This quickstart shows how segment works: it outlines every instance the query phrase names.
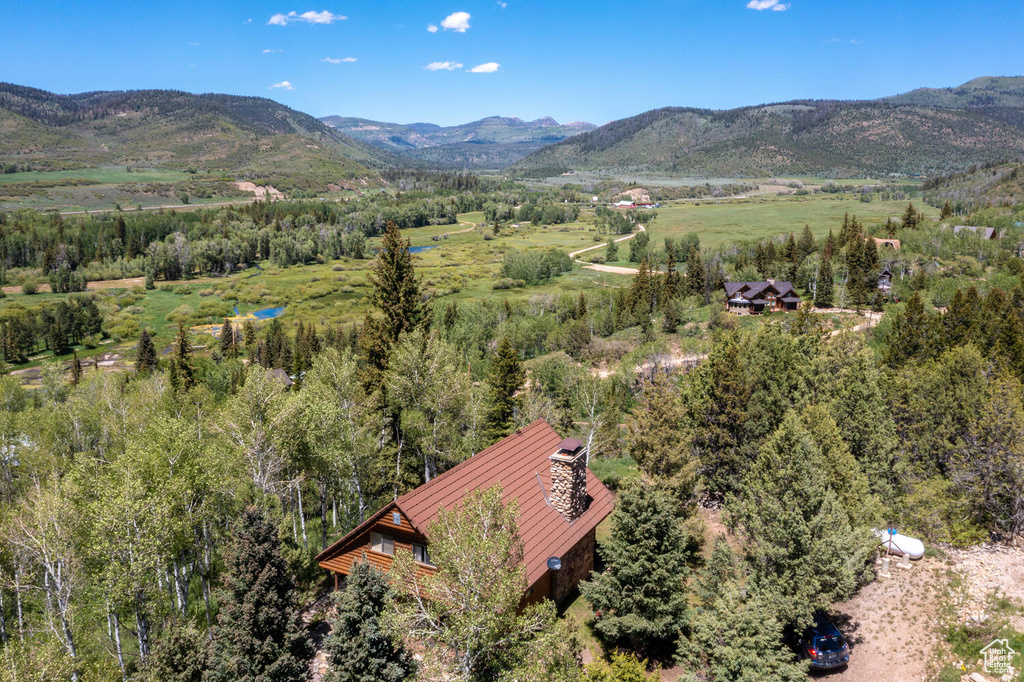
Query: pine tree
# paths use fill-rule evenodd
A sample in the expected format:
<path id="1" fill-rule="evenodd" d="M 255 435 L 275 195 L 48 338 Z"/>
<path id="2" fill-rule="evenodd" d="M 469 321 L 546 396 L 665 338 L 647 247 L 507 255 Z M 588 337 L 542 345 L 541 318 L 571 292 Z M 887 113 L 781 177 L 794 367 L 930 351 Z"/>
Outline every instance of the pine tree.
<path id="1" fill-rule="evenodd" d="M 862 256 L 862 275 L 864 280 L 863 285 L 866 296 L 866 300 L 870 300 L 877 289 L 878 279 L 881 269 L 880 260 L 877 245 L 872 238 L 869 237 L 864 240 Z"/>
<path id="2" fill-rule="evenodd" d="M 798 243 L 798 250 L 801 261 L 812 253 L 818 250 L 817 244 L 813 235 L 808 225 L 805 225 Z"/>
<path id="3" fill-rule="evenodd" d="M 137 345 L 137 352 L 135 366 L 137 373 L 142 374 L 148 373 L 156 368 L 157 364 L 157 356 L 155 347 L 147 330 L 143 328 L 140 333 Z"/>
<path id="4" fill-rule="evenodd" d="M 256 361 L 255 354 L 257 339 L 255 324 L 252 319 L 246 319 L 243 329 L 243 341 L 245 348 L 246 355 L 252 363 Z"/>
<path id="5" fill-rule="evenodd" d="M 829 259 L 823 259 L 818 270 L 814 300 L 815 307 L 824 309 L 833 307 L 833 296 L 834 284 L 831 264 Z"/>
<path id="6" fill-rule="evenodd" d="M 654 288 L 646 258 L 643 258 L 640 262 L 637 272 L 632 281 L 629 294 L 630 304 L 630 311 L 635 319 L 641 320 L 645 317 L 649 318 L 653 312 Z"/>
<path id="7" fill-rule="evenodd" d="M 918 225 L 918 214 L 911 201 L 908 205 L 902 217 L 902 227 L 905 229 L 915 229 Z"/>
<path id="8" fill-rule="evenodd" d="M 233 358 L 236 354 L 235 330 L 229 319 L 225 317 L 221 330 L 219 342 L 219 349 L 222 355 L 227 358 Z"/>
<path id="9" fill-rule="evenodd" d="M 525 381 L 525 372 L 516 351 L 508 337 L 502 337 L 492 360 L 487 382 L 490 390 L 490 403 L 486 420 L 488 436 L 492 442 L 509 435 L 515 429 L 515 416 L 522 399 L 516 395 Z"/>
<path id="10" fill-rule="evenodd" d="M 173 623 L 157 642 L 151 654 L 142 664 L 138 673 L 131 678 L 132 682 L 201 682 L 208 662 L 208 646 L 206 636 L 191 626 Z"/>
<path id="11" fill-rule="evenodd" d="M 911 359 L 923 359 L 931 353 L 932 322 L 925 311 L 919 292 L 915 292 L 907 302 L 904 309 L 895 316 L 889 335 L 885 357 L 886 363 L 896 368 Z"/>
<path id="12" fill-rule="evenodd" d="M 672 334 L 676 333 L 680 319 L 679 303 L 673 298 L 667 300 L 663 306 L 663 310 L 662 331 L 667 334 Z"/>
<path id="13" fill-rule="evenodd" d="M 583 291 L 580 291 L 576 304 L 573 317 L 578 320 L 585 320 L 587 314 L 588 308 L 587 300 Z"/>
<path id="14" fill-rule="evenodd" d="M 173 361 L 174 371 L 178 380 L 178 389 L 187 392 L 194 386 L 194 372 L 191 361 L 191 339 L 188 331 L 183 322 L 179 322 L 175 345 Z"/>
<path id="15" fill-rule="evenodd" d="M 822 252 L 822 260 L 830 260 L 833 254 L 837 249 L 837 241 L 831 229 L 826 239 Z"/>
<path id="16" fill-rule="evenodd" d="M 746 477 L 739 496 L 728 504 L 746 538 L 745 553 L 751 572 L 748 586 L 752 595 L 764 601 L 783 622 L 795 622 L 801 627 L 807 625 L 815 611 L 850 597 L 869 572 L 868 561 L 877 543 L 867 526 L 854 528 L 830 483 L 826 463 L 820 450 L 794 413 L 789 411 L 773 435 L 766 440 Z"/>
<path id="17" fill-rule="evenodd" d="M 682 509 L 692 504 L 696 481 L 696 463 L 691 454 L 689 441 L 681 427 L 684 415 L 679 395 L 667 377 L 659 375 L 644 388 L 639 404 L 630 417 L 627 424 L 630 454 L 639 467 L 643 482 L 670 491 L 680 503 Z"/>
<path id="18" fill-rule="evenodd" d="M 951 348 L 967 343 L 975 339 L 978 328 L 981 303 L 976 286 L 971 286 L 966 292 L 961 289 L 957 289 L 942 319 L 943 334 L 942 338 L 946 347 Z"/>
<path id="19" fill-rule="evenodd" d="M 309 662 L 313 652 L 307 636 L 302 628 L 293 582 L 280 553 L 276 529 L 257 508 L 248 507 L 234 526 L 232 545 L 227 553 L 223 588 L 219 592 L 220 613 L 212 634 L 209 669 L 205 678 L 209 682 L 285 682 L 310 679 Z"/>
<path id="20" fill-rule="evenodd" d="M 690 422 L 694 425 L 693 446 L 699 462 L 702 476 L 710 492 L 720 496 L 737 488 L 741 475 L 742 447 L 745 441 L 745 427 L 748 419 L 747 406 L 752 390 L 743 365 L 737 334 L 732 333 L 722 339 L 712 350 L 707 361 L 688 375 L 688 379 L 697 384 L 694 389 L 696 399 L 687 401 Z"/>
<path id="21" fill-rule="evenodd" d="M 442 320 L 442 326 L 447 332 L 451 332 L 458 320 L 458 306 L 456 301 L 452 300 L 445 308 Z"/>
<path id="22" fill-rule="evenodd" d="M 386 369 L 387 356 L 402 333 L 429 327 L 429 311 L 422 301 L 409 250 L 410 240 L 403 240 L 396 225 L 389 221 L 386 225 L 381 249 L 369 275 L 373 288 L 369 303 L 380 313 L 379 340 L 383 345 L 383 356 L 374 358 L 378 370 Z M 373 313 L 367 312 L 367 320 Z"/>
<path id="23" fill-rule="evenodd" d="M 345 589 L 334 594 L 336 613 L 331 623 L 332 627 L 324 647 L 331 668 L 325 678 L 326 682 L 399 682 L 412 676 L 414 664 L 411 656 L 386 628 L 385 613 L 393 598 L 392 589 L 386 575 L 365 561 L 355 563 L 347 580 Z"/>
<path id="24" fill-rule="evenodd" d="M 596 611 L 594 630 L 605 643 L 640 653 L 662 654 L 665 647 L 673 645 L 684 622 L 687 606 L 685 581 L 688 576 L 693 544 L 678 516 L 678 502 L 670 493 L 636 484 L 622 494 L 611 516 L 611 534 L 601 547 L 605 571 L 591 574 L 591 580 L 579 583 L 580 591 Z"/>
<path id="25" fill-rule="evenodd" d="M 797 661 L 792 652 L 782 645 L 783 625 L 763 600 L 746 597 L 740 583 L 740 573 L 736 557 L 723 536 L 718 536 L 707 564 L 693 584 L 698 605 L 679 643 L 677 659 L 694 675 L 694 679 L 745 682 L 757 680 L 772 680 L 776 682 L 801 682 L 807 679 L 807 665 Z"/>
<path id="26" fill-rule="evenodd" d="M 946 200 L 940 212 L 940 219 L 944 220 L 953 216 L 954 211 L 952 206 L 948 199 Z"/>

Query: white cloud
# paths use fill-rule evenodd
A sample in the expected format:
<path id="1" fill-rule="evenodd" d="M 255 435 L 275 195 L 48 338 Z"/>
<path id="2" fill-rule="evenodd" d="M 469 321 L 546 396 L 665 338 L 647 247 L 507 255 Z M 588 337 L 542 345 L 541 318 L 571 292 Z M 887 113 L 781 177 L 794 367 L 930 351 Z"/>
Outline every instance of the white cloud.
<path id="1" fill-rule="evenodd" d="M 286 90 L 293 90 L 292 84 L 288 81 L 282 81 L 282 82 L 274 84 L 267 89 L 273 89 L 282 88 Z"/>
<path id="2" fill-rule="evenodd" d="M 337 21 L 347 20 L 347 16 L 336 15 L 326 10 L 320 12 L 308 11 L 300 14 L 294 11 L 284 14 L 280 13 L 273 15 L 267 23 L 270 25 L 284 26 L 290 23 L 297 22 L 303 22 L 313 24 L 331 24 Z"/>
<path id="3" fill-rule="evenodd" d="M 437 26 L 433 24 L 428 24 L 427 31 L 431 33 L 436 33 L 438 30 L 438 26 Z"/>
<path id="4" fill-rule="evenodd" d="M 340 61 L 348 63 L 352 63 L 357 61 L 357 58 L 351 57 L 345 57 Z"/>
<path id="5" fill-rule="evenodd" d="M 345 62 L 355 62 L 358 60 L 353 57 L 337 58 L 325 57 L 319 61 L 331 64 L 339 64 Z"/>
<path id="6" fill-rule="evenodd" d="M 495 62 L 489 62 L 475 66 L 467 71 L 474 73 L 493 73 L 498 71 L 500 64 Z"/>
<path id="7" fill-rule="evenodd" d="M 459 11 L 451 14 L 444 19 L 440 24 L 443 29 L 450 30 L 461 33 L 465 33 L 470 28 L 469 21 L 472 16 L 468 13 L 463 11 Z"/>
<path id="8" fill-rule="evenodd" d="M 188 46 L 192 46 L 194 47 L 199 46 L 199 43 L 197 42 L 187 42 Z"/>
<path id="9" fill-rule="evenodd" d="M 503 9 L 507 8 L 507 2 L 499 1 L 497 4 Z"/>
<path id="10" fill-rule="evenodd" d="M 432 71 L 445 70 L 451 71 L 462 68 L 464 64 L 450 61 L 444 61 L 442 62 L 433 62 L 422 68 Z"/>
<path id="11" fill-rule="evenodd" d="M 263 49 L 262 52 L 264 54 L 271 54 L 276 53 L 283 52 L 283 50 L 277 49 Z"/>
<path id="12" fill-rule="evenodd" d="M 759 11 L 767 10 L 769 9 L 773 11 L 786 11 L 791 5 L 779 2 L 779 0 L 750 0 L 746 6 L 749 9 L 753 9 Z"/>

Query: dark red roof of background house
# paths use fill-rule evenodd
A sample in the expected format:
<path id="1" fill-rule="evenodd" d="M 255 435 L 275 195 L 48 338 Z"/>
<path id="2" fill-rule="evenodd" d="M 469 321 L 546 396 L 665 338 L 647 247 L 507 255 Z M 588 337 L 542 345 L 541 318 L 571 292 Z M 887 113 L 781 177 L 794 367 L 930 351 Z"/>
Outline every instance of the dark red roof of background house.
<path id="1" fill-rule="evenodd" d="M 613 509 L 614 496 L 588 468 L 586 477 L 588 505 L 583 514 L 571 524 L 547 500 L 551 490 L 550 456 L 568 443 L 575 442 L 577 448 L 583 444 L 573 439 L 564 440 L 544 420 L 538 420 L 419 487 L 401 496 L 319 555 L 316 560 L 321 562 L 330 558 L 352 537 L 365 530 L 394 505 L 408 518 L 417 532 L 426 535 L 430 524 L 437 518 L 439 509 L 449 510 L 457 506 L 467 492 L 490 488 L 496 483 L 502 483 L 504 502 L 519 501 L 519 534 L 523 542 L 528 584 L 532 584 L 547 571 L 547 559 L 552 556 L 561 556 L 601 522 Z"/>

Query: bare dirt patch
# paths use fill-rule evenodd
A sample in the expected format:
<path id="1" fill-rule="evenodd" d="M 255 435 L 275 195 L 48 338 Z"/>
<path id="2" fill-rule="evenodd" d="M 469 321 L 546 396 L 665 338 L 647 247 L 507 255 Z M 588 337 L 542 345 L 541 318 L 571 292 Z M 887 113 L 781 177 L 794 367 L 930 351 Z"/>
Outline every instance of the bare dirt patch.
<path id="1" fill-rule="evenodd" d="M 891 578 L 879 577 L 860 591 L 853 599 L 835 607 L 834 620 L 851 647 L 849 666 L 827 676 L 854 682 L 906 682 L 929 679 L 932 663 L 941 640 L 939 631 L 941 602 L 947 582 L 947 568 L 940 559 L 927 557 L 912 564 L 910 569 L 901 569 L 893 565 Z"/>
<path id="2" fill-rule="evenodd" d="M 242 181 L 232 183 L 235 187 L 243 191 L 252 192 L 256 198 L 262 198 L 279 199 L 283 198 L 283 194 L 278 190 L 271 186 L 259 186 L 251 182 Z"/>

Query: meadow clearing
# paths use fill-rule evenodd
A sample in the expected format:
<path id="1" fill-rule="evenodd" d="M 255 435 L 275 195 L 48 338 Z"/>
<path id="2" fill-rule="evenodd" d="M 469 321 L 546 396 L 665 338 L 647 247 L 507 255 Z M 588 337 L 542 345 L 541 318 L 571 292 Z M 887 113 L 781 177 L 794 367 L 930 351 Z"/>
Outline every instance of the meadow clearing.
<path id="1" fill-rule="evenodd" d="M 266 262 L 223 278 L 207 278 L 178 283 L 158 282 L 156 289 L 146 291 L 140 282 L 125 288 L 104 288 L 98 291 L 107 327 L 120 342 L 78 350 L 83 358 L 110 351 L 130 352 L 142 326 L 150 330 L 159 349 L 170 345 L 179 319 L 192 327 L 220 323 L 236 309 L 243 315 L 265 308 L 285 306 L 282 322 L 289 327 L 299 322 L 319 324 L 359 324 L 365 312 L 373 250 L 379 247 L 380 239 L 369 239 L 367 259 L 344 258 L 327 263 L 277 268 Z M 460 214 L 459 223 L 403 230 L 414 249 L 413 260 L 422 289 L 442 301 L 528 301 L 536 297 L 607 292 L 629 285 L 630 276 L 592 271 L 578 267 L 542 285 L 494 290 L 506 251 L 554 248 L 568 252 L 603 243 L 612 236 L 596 231 L 593 211 L 583 211 L 578 222 L 552 226 L 523 225 L 502 227 L 494 237 L 490 227 L 474 227 L 484 222 L 483 212 Z M 798 232 L 807 224 L 818 238 L 839 227 L 846 212 L 869 224 L 882 224 L 888 216 L 899 216 L 907 202 L 897 201 L 863 203 L 849 196 L 817 195 L 806 197 L 765 196 L 716 202 L 676 202 L 658 209 L 658 217 L 647 226 L 652 246 L 660 249 L 663 239 L 696 233 L 705 247 Z M 0 302 L 0 311 L 9 306 L 34 306 L 62 298 L 64 294 L 41 293 L 29 295 L 10 291 Z M 629 267 L 629 241 L 620 244 L 616 264 Z M 686 311 L 689 320 L 696 323 L 708 320 L 709 308 Z M 196 345 L 214 344 L 213 337 L 196 333 Z M 683 338 L 686 348 L 699 351 L 700 340 Z M 34 357 L 32 365 L 44 360 L 48 352 Z M 742 324 L 757 324 L 753 318 L 742 320 Z M 921 206 L 931 216 L 935 210 Z"/>

